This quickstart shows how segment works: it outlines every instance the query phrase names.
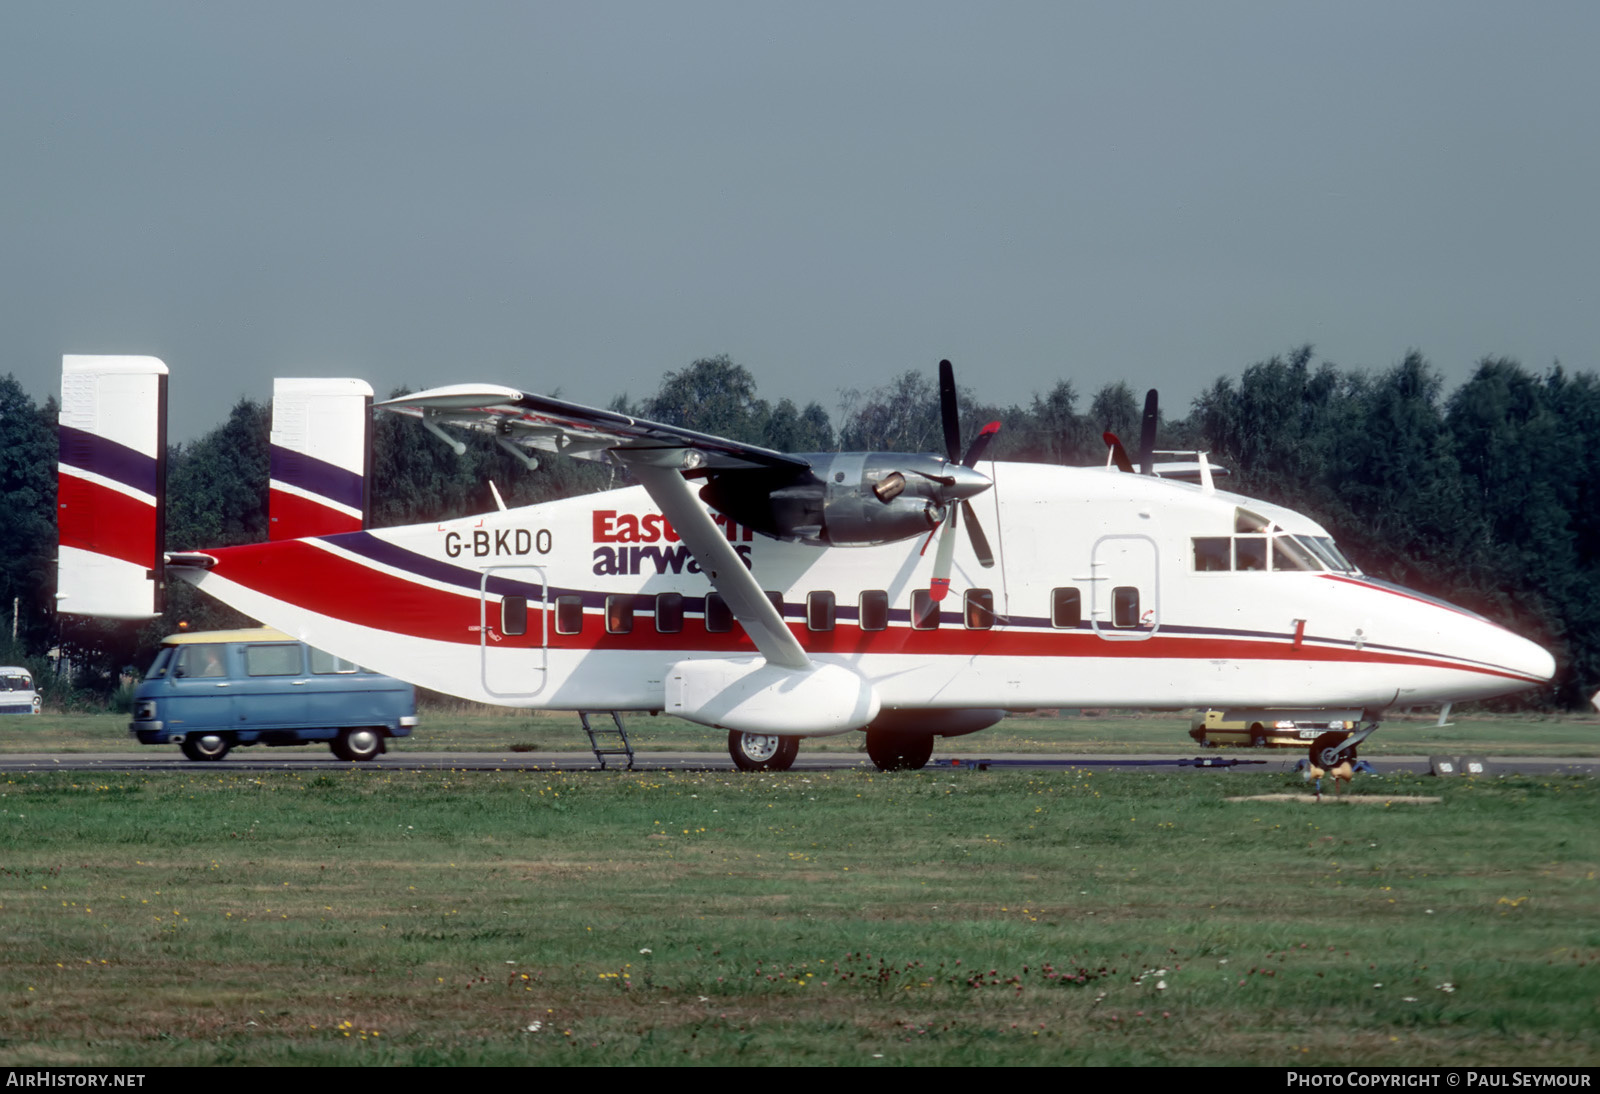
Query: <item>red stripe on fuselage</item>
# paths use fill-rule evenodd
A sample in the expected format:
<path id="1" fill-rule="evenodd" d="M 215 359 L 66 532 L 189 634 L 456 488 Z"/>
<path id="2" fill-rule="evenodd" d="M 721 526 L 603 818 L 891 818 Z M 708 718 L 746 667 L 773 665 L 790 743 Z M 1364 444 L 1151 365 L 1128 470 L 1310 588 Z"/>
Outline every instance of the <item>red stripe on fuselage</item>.
<path id="1" fill-rule="evenodd" d="M 1156 633 L 1147 639 L 1109 640 L 1085 630 L 1048 631 L 1007 628 L 972 630 L 956 625 L 925 631 L 898 625 L 882 631 L 865 631 L 847 623 L 827 632 L 811 632 L 802 622 L 790 622 L 789 628 L 808 653 L 854 656 L 869 654 L 1213 660 L 1420 666 L 1465 671 L 1513 680 L 1530 679 L 1508 671 L 1429 656 L 1341 646 L 1294 645 L 1290 634 L 1279 640 Z M 480 599 L 474 592 L 449 592 L 400 577 L 301 540 L 217 549 L 214 573 L 264 594 L 319 614 L 394 634 L 472 645 L 479 644 Z M 601 612 L 586 612 L 581 634 L 556 634 L 552 610 L 547 633 L 550 649 L 586 652 L 627 650 L 696 653 L 754 654 L 759 652 L 740 626 L 727 633 L 707 633 L 702 617 L 685 617 L 680 633 L 658 633 L 649 614 L 639 614 L 629 634 L 607 634 Z M 494 648 L 537 648 L 543 636 L 538 615 L 529 618 L 527 635 L 500 636 L 498 601 L 491 601 L 487 615 Z"/>
<path id="2" fill-rule="evenodd" d="M 60 544 L 104 555 L 149 569 L 156 565 L 156 510 L 154 506 L 116 490 L 71 474 L 58 473 L 58 524 Z"/>
<path id="3" fill-rule="evenodd" d="M 272 488 L 269 492 L 269 540 L 300 539 L 362 530 L 362 519 L 300 495 Z"/>

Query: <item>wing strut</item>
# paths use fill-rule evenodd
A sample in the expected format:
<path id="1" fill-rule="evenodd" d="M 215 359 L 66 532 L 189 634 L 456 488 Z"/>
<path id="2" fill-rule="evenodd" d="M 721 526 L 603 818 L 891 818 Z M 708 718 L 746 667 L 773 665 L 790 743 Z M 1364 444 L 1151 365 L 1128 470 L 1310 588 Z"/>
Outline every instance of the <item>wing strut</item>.
<path id="1" fill-rule="evenodd" d="M 775 666 L 802 671 L 813 667 L 804 650 L 680 471 L 690 450 L 616 448 L 612 453 L 627 465 L 654 500 L 768 662 Z"/>

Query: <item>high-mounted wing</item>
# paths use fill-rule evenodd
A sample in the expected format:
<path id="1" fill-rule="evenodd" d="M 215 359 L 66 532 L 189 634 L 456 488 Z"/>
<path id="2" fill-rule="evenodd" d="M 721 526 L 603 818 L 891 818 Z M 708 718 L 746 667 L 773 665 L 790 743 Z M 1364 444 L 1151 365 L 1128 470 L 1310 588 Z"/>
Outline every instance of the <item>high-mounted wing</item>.
<path id="1" fill-rule="evenodd" d="M 460 443 L 441 431 L 440 425 L 456 425 L 493 433 L 513 451 L 531 448 L 602 461 L 610 450 L 681 450 L 687 462 L 679 470 L 781 469 L 799 473 L 810 468 L 808 460 L 761 447 L 497 385 L 465 384 L 435 388 L 378 403 L 377 408 L 414 417 L 461 451 Z"/>
<path id="2" fill-rule="evenodd" d="M 439 427 L 444 423 L 493 432 L 501 444 L 526 461 L 524 450 L 530 447 L 592 460 L 612 459 L 630 469 L 672 524 L 767 661 L 778 668 L 807 670 L 812 664 L 782 618 L 717 528 L 683 476 L 698 471 L 776 470 L 799 474 L 811 468 L 806 459 L 693 431 L 494 385 L 451 385 L 385 401 L 378 408 L 414 417 L 461 452 L 465 449 Z"/>

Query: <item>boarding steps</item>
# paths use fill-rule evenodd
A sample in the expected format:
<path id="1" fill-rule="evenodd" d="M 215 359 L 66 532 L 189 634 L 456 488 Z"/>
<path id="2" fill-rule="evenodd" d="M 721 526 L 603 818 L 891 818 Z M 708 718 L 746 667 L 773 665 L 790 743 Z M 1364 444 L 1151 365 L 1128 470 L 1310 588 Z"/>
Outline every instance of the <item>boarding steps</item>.
<path id="1" fill-rule="evenodd" d="M 627 770 L 633 770 L 634 752 L 619 711 L 591 712 L 580 711 L 579 715 L 584 729 L 589 738 L 593 752 L 602 770 L 606 770 L 606 756 L 627 756 Z M 591 714 L 596 715 L 609 714 L 614 727 L 594 726 L 590 721 Z"/>

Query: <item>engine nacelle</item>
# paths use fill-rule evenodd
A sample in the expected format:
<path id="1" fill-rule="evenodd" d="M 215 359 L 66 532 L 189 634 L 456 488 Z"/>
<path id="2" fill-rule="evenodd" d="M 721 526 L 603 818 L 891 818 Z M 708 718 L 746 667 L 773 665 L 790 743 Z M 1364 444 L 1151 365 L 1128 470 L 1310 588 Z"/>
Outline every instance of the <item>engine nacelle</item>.
<path id="1" fill-rule="evenodd" d="M 935 456 L 876 452 L 808 454 L 811 472 L 799 478 L 742 471 L 712 475 L 699 496 L 719 512 L 766 535 L 824 546 L 871 546 L 929 534 L 947 515 L 941 496 L 953 472 L 965 471 Z"/>

